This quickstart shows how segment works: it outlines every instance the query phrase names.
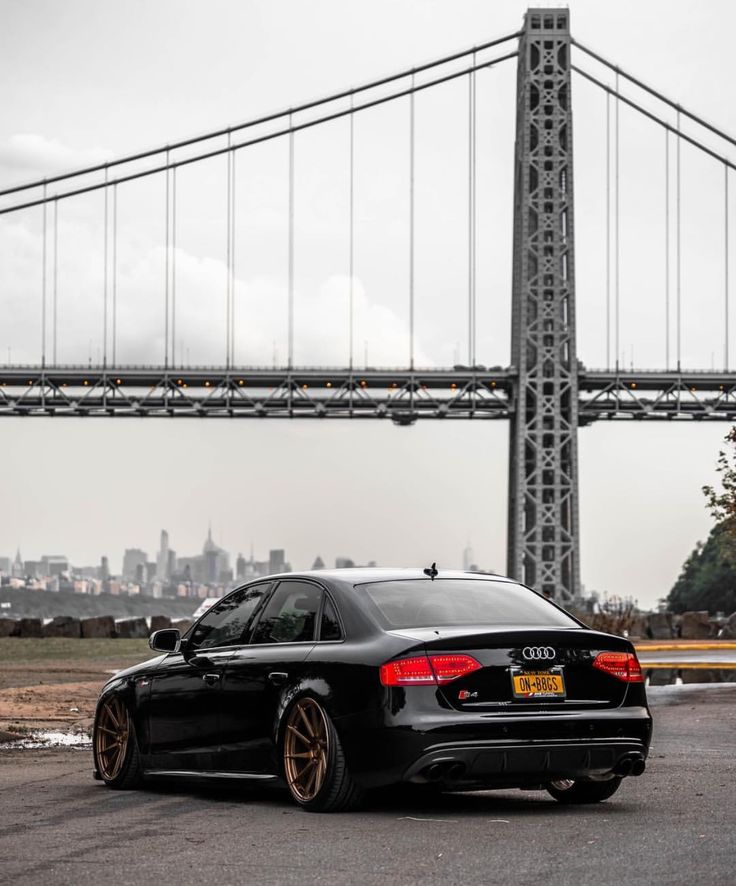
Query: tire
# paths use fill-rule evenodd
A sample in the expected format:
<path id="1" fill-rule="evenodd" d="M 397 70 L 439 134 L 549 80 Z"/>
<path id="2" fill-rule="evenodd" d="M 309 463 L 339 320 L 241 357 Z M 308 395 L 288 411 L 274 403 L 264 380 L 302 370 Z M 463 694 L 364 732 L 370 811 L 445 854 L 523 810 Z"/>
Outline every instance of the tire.
<path id="1" fill-rule="evenodd" d="M 302 696 L 294 701 L 284 713 L 281 746 L 282 771 L 292 799 L 307 812 L 336 812 L 356 809 L 363 798 L 363 792 L 353 780 L 349 772 L 338 734 L 329 716 L 317 700 L 310 696 Z"/>
<path id="2" fill-rule="evenodd" d="M 614 777 L 605 781 L 563 780 L 552 782 L 546 785 L 546 789 L 554 799 L 563 804 L 590 804 L 604 801 L 611 797 L 618 789 L 622 781 L 621 777 Z"/>
<path id="3" fill-rule="evenodd" d="M 137 788 L 142 783 L 143 771 L 133 720 L 125 703 L 117 694 L 110 694 L 99 703 L 93 731 L 93 750 L 95 769 L 101 779 L 108 788 L 119 790 L 129 790 Z"/>

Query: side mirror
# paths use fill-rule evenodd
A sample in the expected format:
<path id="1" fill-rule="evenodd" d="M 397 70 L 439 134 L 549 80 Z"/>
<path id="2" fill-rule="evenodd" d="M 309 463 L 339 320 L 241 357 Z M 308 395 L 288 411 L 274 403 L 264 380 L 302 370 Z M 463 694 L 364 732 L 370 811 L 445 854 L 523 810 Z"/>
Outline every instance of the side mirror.
<path id="1" fill-rule="evenodd" d="M 167 653 L 179 651 L 181 644 L 181 635 L 179 629 L 164 629 L 153 632 L 149 638 L 149 645 L 152 650 Z"/>

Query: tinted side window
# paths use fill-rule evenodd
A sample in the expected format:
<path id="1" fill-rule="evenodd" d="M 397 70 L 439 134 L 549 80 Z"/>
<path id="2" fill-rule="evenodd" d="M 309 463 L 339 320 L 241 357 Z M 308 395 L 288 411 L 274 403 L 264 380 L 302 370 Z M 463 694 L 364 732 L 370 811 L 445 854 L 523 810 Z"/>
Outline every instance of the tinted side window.
<path id="1" fill-rule="evenodd" d="M 262 613 L 254 632 L 251 642 L 255 644 L 311 641 L 315 638 L 316 619 L 323 591 L 315 585 L 294 581 L 284 581 L 277 588 Z"/>
<path id="2" fill-rule="evenodd" d="M 338 640 L 342 639 L 342 633 L 336 611 L 330 597 L 326 595 L 322 615 L 320 631 L 320 640 Z"/>
<path id="3" fill-rule="evenodd" d="M 213 607 L 199 622 L 192 633 L 191 644 L 194 648 L 206 648 L 240 643 L 246 628 L 259 603 L 271 587 L 269 582 L 240 590 L 229 595 Z"/>

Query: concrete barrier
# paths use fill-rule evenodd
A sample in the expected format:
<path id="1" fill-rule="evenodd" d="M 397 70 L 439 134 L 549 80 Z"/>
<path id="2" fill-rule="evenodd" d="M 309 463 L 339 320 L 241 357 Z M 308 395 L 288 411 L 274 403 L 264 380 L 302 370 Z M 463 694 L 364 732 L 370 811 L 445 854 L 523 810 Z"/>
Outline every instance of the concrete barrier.
<path id="1" fill-rule="evenodd" d="M 18 620 L 5 617 L 0 617 L 0 637 L 4 637 L 17 636 L 20 631 L 20 625 Z"/>
<path id="2" fill-rule="evenodd" d="M 44 637 L 81 638 L 81 624 L 80 619 L 69 616 L 56 616 L 49 623 L 44 626 Z"/>
<path id="3" fill-rule="evenodd" d="M 163 615 L 153 615 L 150 619 L 150 633 L 160 630 L 172 628 L 171 618 Z"/>
<path id="4" fill-rule="evenodd" d="M 115 622 L 115 630 L 117 638 L 140 639 L 149 637 L 148 623 L 144 617 L 133 617 L 119 620 Z"/>
<path id="5" fill-rule="evenodd" d="M 109 638 L 115 636 L 115 622 L 113 616 L 97 616 L 84 619 L 81 622 L 81 636 L 84 638 Z"/>
<path id="6" fill-rule="evenodd" d="M 708 610 L 701 611 L 688 611 L 683 613 L 681 617 L 680 628 L 680 635 L 682 639 L 706 639 L 711 636 L 711 628 Z"/>
<path id="7" fill-rule="evenodd" d="M 171 627 L 179 630 L 182 636 L 190 629 L 194 622 L 190 619 L 176 619 L 171 621 Z"/>
<path id="8" fill-rule="evenodd" d="M 40 638 L 44 636 L 43 629 L 43 623 L 41 618 L 33 618 L 29 617 L 20 619 L 20 625 L 19 636 L 23 637 Z"/>
<path id="9" fill-rule="evenodd" d="M 673 626 L 672 613 L 668 612 L 659 612 L 649 614 L 648 624 L 651 638 L 656 639 L 671 639 L 673 636 Z"/>

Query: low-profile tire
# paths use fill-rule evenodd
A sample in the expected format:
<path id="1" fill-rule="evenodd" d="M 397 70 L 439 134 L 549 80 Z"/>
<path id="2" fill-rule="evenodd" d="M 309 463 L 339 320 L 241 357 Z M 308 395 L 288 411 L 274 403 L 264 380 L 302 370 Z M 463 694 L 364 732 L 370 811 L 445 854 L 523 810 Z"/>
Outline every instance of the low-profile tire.
<path id="1" fill-rule="evenodd" d="M 107 787 L 119 790 L 128 790 L 137 788 L 142 781 L 143 771 L 133 722 L 126 704 L 119 696 L 113 693 L 105 697 L 98 706 L 93 732 L 93 752 L 96 771 Z"/>
<path id="2" fill-rule="evenodd" d="M 302 696 L 291 704 L 284 715 L 281 745 L 283 773 L 291 795 L 295 802 L 307 811 L 316 812 L 331 812 L 346 811 L 357 808 L 363 797 L 363 792 L 351 777 L 337 732 L 329 716 L 319 702 L 311 696 Z"/>
<path id="3" fill-rule="evenodd" d="M 554 781 L 546 785 L 546 789 L 554 799 L 563 804 L 589 804 L 601 802 L 611 797 L 619 788 L 622 778 L 616 776 L 606 780 L 573 780 L 569 779 Z"/>

